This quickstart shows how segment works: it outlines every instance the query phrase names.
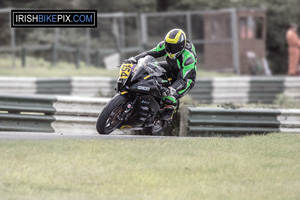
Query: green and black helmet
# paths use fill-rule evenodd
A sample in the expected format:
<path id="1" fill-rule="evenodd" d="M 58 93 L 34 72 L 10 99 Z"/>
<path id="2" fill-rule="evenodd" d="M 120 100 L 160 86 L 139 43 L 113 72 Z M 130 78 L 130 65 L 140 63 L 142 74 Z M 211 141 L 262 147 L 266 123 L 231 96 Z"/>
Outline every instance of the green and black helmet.
<path id="1" fill-rule="evenodd" d="M 180 29 L 172 29 L 172 30 L 168 32 L 165 38 L 165 42 L 166 52 L 169 58 L 174 59 L 178 57 L 182 52 L 184 49 L 186 45 L 186 36 L 184 32 Z"/>

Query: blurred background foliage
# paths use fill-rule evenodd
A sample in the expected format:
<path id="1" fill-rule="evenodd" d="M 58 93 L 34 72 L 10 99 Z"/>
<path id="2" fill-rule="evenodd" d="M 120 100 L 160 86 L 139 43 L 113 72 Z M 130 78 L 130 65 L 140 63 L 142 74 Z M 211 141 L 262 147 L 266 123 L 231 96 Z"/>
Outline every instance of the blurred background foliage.
<path id="1" fill-rule="evenodd" d="M 47 9 L 97 9 L 98 13 L 113 12 L 150 12 L 161 11 L 206 10 L 235 7 L 236 8 L 265 8 L 267 12 L 267 39 L 266 43 L 267 51 L 267 58 L 274 74 L 285 74 L 287 70 L 287 46 L 285 38 L 285 34 L 291 22 L 299 24 L 300 23 L 299 0 L 215 0 L 179 0 L 175 1 L 167 0 L 87 0 L 71 0 L 67 1 L 57 0 L 0 0 L 0 8 L 28 8 L 32 9 L 36 8 Z M 18 40 L 20 41 L 31 38 L 35 40 L 37 44 L 45 44 L 52 36 L 47 33 L 47 28 L 39 33 L 31 29 L 29 34 L 24 32 L 29 30 L 23 29 L 24 34 L 20 33 Z M 7 40 L 5 35 L 9 34 L 9 29 L 2 27 L 7 27 L 9 22 L 8 16 L 1 16 L 1 18 L 7 18 L 7 20 L 0 20 L 0 27 L 2 30 L 0 33 L 0 45 L 5 45 L 9 44 L 9 40 Z M 69 42 L 70 37 L 64 39 Z"/>

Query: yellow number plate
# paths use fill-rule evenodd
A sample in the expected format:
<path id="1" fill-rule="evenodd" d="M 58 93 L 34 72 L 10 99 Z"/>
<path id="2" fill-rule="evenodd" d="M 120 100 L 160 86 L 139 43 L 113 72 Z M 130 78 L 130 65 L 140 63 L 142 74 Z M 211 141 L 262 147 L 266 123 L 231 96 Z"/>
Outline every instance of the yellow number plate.
<path id="1" fill-rule="evenodd" d="M 133 64 L 122 64 L 122 65 L 120 69 L 120 79 L 127 79 L 129 75 Z"/>

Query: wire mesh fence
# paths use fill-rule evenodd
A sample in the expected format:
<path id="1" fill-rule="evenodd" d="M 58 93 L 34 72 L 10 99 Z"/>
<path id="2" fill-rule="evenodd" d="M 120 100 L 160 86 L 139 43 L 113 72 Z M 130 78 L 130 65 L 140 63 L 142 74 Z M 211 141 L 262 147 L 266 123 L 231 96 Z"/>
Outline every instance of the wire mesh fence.
<path id="1" fill-rule="evenodd" d="M 180 28 L 184 30 L 188 39 L 192 41 L 195 46 L 198 57 L 199 66 L 203 66 L 214 67 L 214 60 L 224 60 L 221 69 L 232 71 L 239 73 L 238 51 L 237 24 L 236 13 L 235 9 L 226 9 L 214 11 L 191 11 L 148 13 L 114 13 L 98 14 L 97 28 L 29 28 L 23 29 L 10 27 L 10 9 L 0 9 L 0 27 L 2 30 L 0 34 L 0 54 L 11 54 L 13 59 L 17 57 L 25 57 L 29 55 L 35 57 L 41 57 L 52 62 L 53 66 L 58 61 L 62 60 L 69 62 L 73 62 L 79 67 L 80 61 L 84 61 L 88 65 L 103 66 L 103 58 L 108 55 L 114 53 L 120 53 L 120 62 L 127 57 L 135 55 L 143 51 L 151 49 L 164 39 L 164 37 L 168 31 L 174 28 Z M 14 60 L 11 65 L 15 65 Z M 26 65 L 25 61 L 22 65 Z"/>

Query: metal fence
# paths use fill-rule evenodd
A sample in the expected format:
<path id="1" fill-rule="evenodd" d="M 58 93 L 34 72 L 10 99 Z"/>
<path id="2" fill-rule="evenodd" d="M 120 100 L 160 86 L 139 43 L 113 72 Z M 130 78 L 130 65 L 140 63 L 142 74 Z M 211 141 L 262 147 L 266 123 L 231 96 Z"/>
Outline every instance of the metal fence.
<path id="1" fill-rule="evenodd" d="M 164 37 L 169 30 L 173 28 L 181 28 L 186 32 L 188 39 L 193 42 L 197 50 L 199 67 L 205 62 L 204 55 L 207 48 L 205 44 L 231 44 L 230 55 L 230 63 L 226 63 L 223 68 L 232 71 L 239 73 L 239 58 L 237 28 L 237 18 L 235 9 L 225 9 L 213 11 L 186 11 L 150 13 L 116 13 L 98 14 L 98 23 L 97 28 L 89 28 L 85 29 L 73 28 L 60 28 L 48 29 L 44 28 L 34 29 L 29 28 L 25 30 L 24 29 L 10 28 L 10 9 L 0 9 L 0 18 L 2 33 L 2 37 L 8 40 L 0 42 L 0 53 L 10 53 L 12 56 L 12 65 L 15 65 L 15 56 L 22 57 L 24 67 L 26 64 L 26 55 L 42 56 L 51 61 L 53 65 L 59 60 L 64 60 L 76 63 L 79 68 L 79 61 L 83 60 L 88 64 L 99 66 L 103 65 L 103 57 L 109 54 L 118 52 L 121 56 L 121 60 L 126 57 L 133 56 L 142 51 L 150 49 L 157 45 Z M 216 58 L 222 55 L 214 55 Z M 205 31 L 212 29 L 210 32 Z"/>
<path id="2" fill-rule="evenodd" d="M 2 94 L 0 97 L 0 131 L 23 132 L 41 132 L 65 134 L 68 135 L 75 134 L 98 135 L 95 128 L 98 114 L 100 113 L 104 106 L 111 99 L 107 98 L 89 98 L 77 97 L 55 96 L 44 96 L 36 95 L 32 96 L 8 95 Z M 180 111 L 180 131 L 179 136 L 210 136 L 214 134 L 220 135 L 226 134 L 233 136 L 244 134 L 279 132 L 300 133 L 300 109 L 233 109 L 217 108 L 191 107 L 183 106 Z M 118 130 L 114 134 L 122 133 L 122 131 Z"/>
<path id="3" fill-rule="evenodd" d="M 76 97 L 54 96 L 42 96 L 38 95 L 30 96 L 8 95 L 2 94 L 0 97 L 0 131 L 27 132 L 41 132 L 67 134 L 76 134 L 97 135 L 96 126 L 97 117 L 105 105 L 111 99 L 105 98 L 90 98 Z M 122 133 L 121 131 L 117 131 L 118 133 Z"/>
<path id="4" fill-rule="evenodd" d="M 164 39 L 163 37 L 170 29 L 177 28 L 183 29 L 186 33 L 188 39 L 192 41 L 195 46 L 198 57 L 198 62 L 200 66 L 205 63 L 205 59 L 210 59 L 206 56 L 204 56 L 209 45 L 206 44 L 231 44 L 232 49 L 228 49 L 232 54 L 231 62 L 222 68 L 226 71 L 232 71 L 240 74 L 239 65 L 239 54 L 238 45 L 236 9 L 223 9 L 215 11 L 180 11 L 172 12 L 150 13 L 145 13 L 141 14 L 142 43 L 146 46 L 147 49 L 154 47 L 160 41 Z M 213 55 L 217 60 L 219 55 Z M 212 21 L 209 21 L 208 18 L 212 18 Z M 207 30 L 213 29 L 213 31 L 209 31 Z"/>
<path id="5" fill-rule="evenodd" d="M 14 28 L 10 28 L 10 8 L 7 9 L 0 9 L 0 18 L 2 33 L 2 38 L 6 38 L 0 44 L 0 53 L 10 53 L 12 57 L 12 65 L 15 66 L 15 59 L 17 56 L 22 58 L 22 66 L 26 66 L 26 56 L 42 57 L 50 61 L 54 66 L 58 60 L 74 62 L 78 68 L 81 60 L 85 61 L 88 65 L 103 66 L 103 56 L 117 52 L 121 54 L 121 60 L 129 53 L 137 53 L 143 51 L 142 46 L 139 39 L 140 35 L 138 31 L 138 13 L 118 13 L 98 14 L 98 25 L 97 23 L 98 28 L 50 28 L 37 28 L 39 29 L 31 28 L 22 29 Z"/>
<path id="6" fill-rule="evenodd" d="M 248 134 L 257 134 L 278 132 L 300 133 L 300 109 L 247 109 L 243 108 L 239 109 L 212 108 L 198 107 L 191 107 L 183 106 L 181 110 L 180 131 L 180 136 L 199 136 L 224 135 L 236 136 Z"/>

